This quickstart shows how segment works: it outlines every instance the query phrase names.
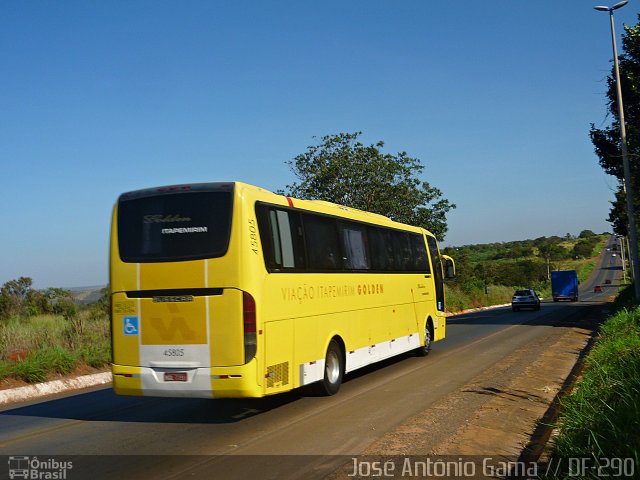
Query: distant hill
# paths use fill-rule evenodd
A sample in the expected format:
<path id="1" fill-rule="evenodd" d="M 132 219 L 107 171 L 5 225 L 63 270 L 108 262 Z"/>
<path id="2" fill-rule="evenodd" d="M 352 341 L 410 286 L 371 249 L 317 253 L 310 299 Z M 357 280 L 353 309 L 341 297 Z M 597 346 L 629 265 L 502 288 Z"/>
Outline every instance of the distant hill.
<path id="1" fill-rule="evenodd" d="M 70 291 L 75 302 L 79 304 L 88 304 L 96 302 L 100 299 L 101 295 L 101 290 L 107 286 L 105 285 L 101 286 L 77 287 L 67 289 Z"/>

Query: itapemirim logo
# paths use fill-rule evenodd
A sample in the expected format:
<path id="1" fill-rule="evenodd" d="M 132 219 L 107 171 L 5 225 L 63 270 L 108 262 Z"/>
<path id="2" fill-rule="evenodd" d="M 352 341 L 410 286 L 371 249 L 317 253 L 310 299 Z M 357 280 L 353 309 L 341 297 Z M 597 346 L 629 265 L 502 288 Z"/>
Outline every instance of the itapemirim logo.
<path id="1" fill-rule="evenodd" d="M 18 478 L 33 480 L 67 480 L 67 471 L 73 468 L 72 461 L 59 461 L 53 458 L 49 458 L 42 460 L 37 457 L 21 456 L 10 456 L 8 460 L 9 476 L 11 480 Z"/>

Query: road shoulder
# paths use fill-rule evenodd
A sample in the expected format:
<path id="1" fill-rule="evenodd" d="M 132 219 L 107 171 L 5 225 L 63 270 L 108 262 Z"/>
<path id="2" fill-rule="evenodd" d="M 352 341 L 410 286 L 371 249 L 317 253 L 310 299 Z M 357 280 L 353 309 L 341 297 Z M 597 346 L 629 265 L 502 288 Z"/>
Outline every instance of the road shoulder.
<path id="1" fill-rule="evenodd" d="M 537 461 L 549 437 L 550 428 L 543 424 L 555 418 L 558 406 L 557 398 L 566 392 L 576 374 L 576 368 L 592 342 L 599 323 L 604 317 L 603 306 L 593 306 L 579 318 L 575 318 L 553 328 L 547 336 L 528 344 L 508 355 L 462 387 L 443 398 L 427 409 L 383 436 L 367 448 L 362 457 L 398 459 L 403 457 L 442 456 L 482 456 L 502 459 L 506 462 L 524 458 L 528 461 Z M 349 466 L 329 477 L 335 479 L 348 478 Z"/>

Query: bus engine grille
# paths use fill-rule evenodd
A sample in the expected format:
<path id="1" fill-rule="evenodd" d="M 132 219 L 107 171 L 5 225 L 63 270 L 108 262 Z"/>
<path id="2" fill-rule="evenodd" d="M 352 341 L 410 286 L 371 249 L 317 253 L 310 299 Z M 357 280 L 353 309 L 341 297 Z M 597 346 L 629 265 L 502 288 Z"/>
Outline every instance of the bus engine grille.
<path id="1" fill-rule="evenodd" d="M 270 366 L 267 367 L 267 388 L 271 388 L 284 386 L 289 384 L 289 362 L 282 363 Z"/>

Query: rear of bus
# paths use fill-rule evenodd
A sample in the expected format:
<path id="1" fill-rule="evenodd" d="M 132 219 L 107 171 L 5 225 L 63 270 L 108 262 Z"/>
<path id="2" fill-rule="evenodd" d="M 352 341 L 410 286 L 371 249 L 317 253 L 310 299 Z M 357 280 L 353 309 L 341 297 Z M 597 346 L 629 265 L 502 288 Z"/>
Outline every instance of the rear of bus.
<path id="1" fill-rule="evenodd" d="M 119 394 L 182 397 L 260 396 L 260 391 L 256 376 L 256 326 L 255 303 L 251 294 L 239 288 L 243 253 L 240 240 L 242 203 L 235 183 L 213 183 L 140 190 L 121 195 L 113 211 L 110 254 L 110 278 L 113 360 L 112 366 L 114 391 Z"/>

